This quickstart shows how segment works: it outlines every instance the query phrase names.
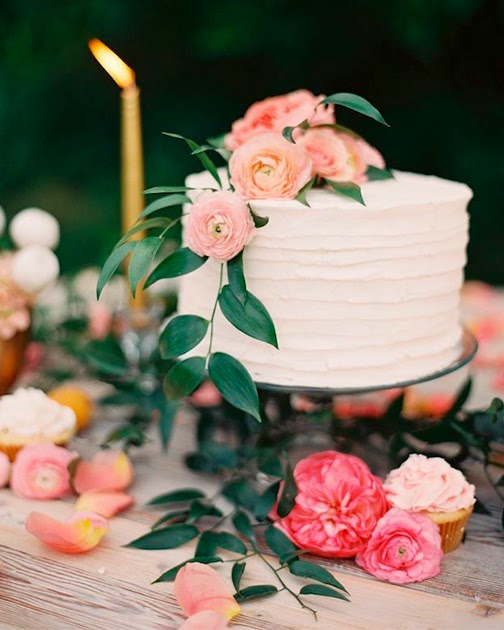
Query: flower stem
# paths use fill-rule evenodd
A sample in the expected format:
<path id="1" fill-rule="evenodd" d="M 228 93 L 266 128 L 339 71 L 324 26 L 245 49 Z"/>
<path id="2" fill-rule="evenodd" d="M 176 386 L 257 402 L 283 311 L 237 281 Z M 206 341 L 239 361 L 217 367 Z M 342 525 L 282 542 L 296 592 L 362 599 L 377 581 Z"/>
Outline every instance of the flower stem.
<path id="1" fill-rule="evenodd" d="M 222 287 L 223 282 L 223 278 L 224 264 L 221 264 L 220 271 L 219 286 L 216 299 L 213 308 L 210 319 L 210 333 L 209 346 L 206 358 L 207 364 L 211 354 L 214 334 L 214 321 L 217 308 L 218 302 Z"/>

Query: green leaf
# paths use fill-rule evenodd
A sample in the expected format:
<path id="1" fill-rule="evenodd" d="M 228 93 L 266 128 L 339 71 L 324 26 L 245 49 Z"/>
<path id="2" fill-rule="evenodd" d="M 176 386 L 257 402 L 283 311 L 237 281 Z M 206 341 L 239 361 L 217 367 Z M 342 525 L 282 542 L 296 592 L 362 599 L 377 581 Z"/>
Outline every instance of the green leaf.
<path id="1" fill-rule="evenodd" d="M 179 362 L 172 367 L 167 374 L 164 381 L 164 390 L 169 399 L 178 399 L 190 395 L 201 383 L 205 374 L 205 357 L 190 357 Z"/>
<path id="2" fill-rule="evenodd" d="M 208 530 L 201 533 L 195 552 L 195 556 L 214 556 L 218 548 L 217 541 L 216 533 Z"/>
<path id="3" fill-rule="evenodd" d="M 161 410 L 161 415 L 159 421 L 159 430 L 161 442 L 163 450 L 166 450 L 168 446 L 172 432 L 174 420 L 179 407 L 178 403 L 166 399 Z"/>
<path id="4" fill-rule="evenodd" d="M 206 441 L 202 443 L 200 448 L 209 459 L 216 463 L 220 467 L 227 469 L 236 469 L 239 463 L 239 459 L 235 450 L 234 450 L 225 443 L 213 441 Z"/>
<path id="5" fill-rule="evenodd" d="M 171 223 L 175 223 L 172 219 L 165 217 L 155 217 L 141 222 L 134 225 L 118 242 L 114 249 L 116 249 L 126 242 L 130 240 L 130 238 L 138 233 L 149 229 L 158 228 L 165 228 Z"/>
<path id="6" fill-rule="evenodd" d="M 233 565 L 232 570 L 232 580 L 235 590 L 239 592 L 241 580 L 246 567 L 246 562 L 238 562 Z"/>
<path id="7" fill-rule="evenodd" d="M 174 581 L 177 575 L 181 568 L 190 563 L 199 562 L 197 563 L 209 564 L 218 563 L 223 561 L 221 557 L 215 556 L 195 556 L 195 557 L 183 562 L 178 565 L 160 575 L 152 584 L 162 582 L 170 582 Z"/>
<path id="8" fill-rule="evenodd" d="M 172 525 L 162 529 L 152 531 L 134 540 L 126 545 L 126 547 L 149 550 L 174 549 L 194 539 L 199 535 L 199 531 L 194 525 L 184 524 L 178 524 Z"/>
<path id="9" fill-rule="evenodd" d="M 247 548 L 243 541 L 233 534 L 226 532 L 216 532 L 217 538 L 218 548 L 226 549 L 226 550 L 243 555 L 247 554 Z"/>
<path id="10" fill-rule="evenodd" d="M 309 123 L 306 119 L 297 125 L 284 127 L 282 130 L 282 136 L 290 142 L 295 144 L 295 139 L 294 141 L 293 135 L 294 131 L 298 128 L 305 130 L 309 128 Z"/>
<path id="11" fill-rule="evenodd" d="M 247 292 L 246 283 L 243 266 L 243 250 L 234 258 L 227 262 L 227 270 L 229 286 L 232 293 L 241 304 L 244 305 L 247 299 Z"/>
<path id="12" fill-rule="evenodd" d="M 196 521 L 205 516 L 222 517 L 223 514 L 221 510 L 210 504 L 202 501 L 196 498 L 191 504 L 187 522 L 190 523 L 196 522 Z"/>
<path id="13" fill-rule="evenodd" d="M 243 478 L 239 478 L 230 481 L 225 484 L 222 489 L 222 494 L 231 501 L 238 507 L 243 507 L 248 510 L 252 511 L 258 499 L 258 495 L 251 482 Z"/>
<path id="14" fill-rule="evenodd" d="M 221 180 L 216 167 L 213 162 L 206 153 L 198 153 L 196 156 L 200 161 L 204 167 L 212 176 L 216 181 L 221 189 L 222 187 Z M 198 150 L 201 147 L 196 142 L 190 139 L 177 134 L 170 133 L 164 132 L 164 135 L 174 138 L 184 140 L 188 145 L 192 151 Z"/>
<path id="15" fill-rule="evenodd" d="M 243 365 L 233 357 L 225 353 L 218 352 L 211 355 L 209 363 L 209 377 L 223 397 L 232 405 L 254 417 L 259 422 L 261 422 L 258 393 L 250 375 Z"/>
<path id="16" fill-rule="evenodd" d="M 383 180 L 392 179 L 396 179 L 391 171 L 387 169 L 383 169 L 370 165 L 369 165 L 367 170 L 366 175 L 369 181 Z"/>
<path id="17" fill-rule="evenodd" d="M 252 541 L 256 541 L 255 533 L 250 520 L 247 514 L 242 510 L 238 510 L 232 519 L 233 525 L 237 531 L 245 537 Z"/>
<path id="18" fill-rule="evenodd" d="M 305 578 L 317 580 L 317 581 L 322 583 L 344 591 L 348 593 L 342 584 L 334 578 L 330 572 L 321 566 L 308 562 L 300 560 L 295 560 L 289 564 L 289 571 L 294 575 Z"/>
<path id="19" fill-rule="evenodd" d="M 83 351 L 83 358 L 95 369 L 100 373 L 112 377 L 124 377 L 128 375 L 130 371 L 126 359 L 122 354 L 114 352 L 103 345 L 91 344 Z"/>
<path id="20" fill-rule="evenodd" d="M 250 600 L 269 596 L 273 594 L 278 592 L 278 588 L 273 585 L 256 585 L 247 587 L 239 591 L 235 594 L 235 598 L 238 603 Z"/>
<path id="21" fill-rule="evenodd" d="M 266 543 L 271 550 L 282 560 L 282 558 L 296 552 L 297 548 L 277 527 L 270 525 L 265 530 L 264 534 Z"/>
<path id="22" fill-rule="evenodd" d="M 287 516 L 291 512 L 295 505 L 295 501 L 298 491 L 297 485 L 294 476 L 292 467 L 289 461 L 287 461 L 284 483 L 281 495 L 278 504 L 277 512 L 280 517 L 283 518 Z"/>
<path id="23" fill-rule="evenodd" d="M 191 199 L 183 194 L 171 194 L 166 196 L 159 198 L 147 205 L 145 209 L 140 213 L 138 218 L 141 219 L 148 216 L 153 213 L 157 211 L 165 208 L 172 207 L 180 205 L 187 203 L 191 203 Z"/>
<path id="24" fill-rule="evenodd" d="M 336 93 L 327 97 L 321 101 L 320 105 L 333 104 L 342 106 L 369 117 L 384 125 L 389 126 L 383 118 L 379 111 L 367 100 L 355 94 L 349 93 Z"/>
<path id="25" fill-rule="evenodd" d="M 255 213 L 254 213 L 249 204 L 249 208 L 254 222 L 255 227 L 259 229 L 266 226 L 269 222 L 269 217 L 264 217 L 260 216 Z"/>
<path id="26" fill-rule="evenodd" d="M 308 207 L 310 207 L 308 202 L 306 198 L 307 193 L 309 192 L 314 185 L 317 179 L 316 175 L 301 189 L 295 199 L 297 200 L 304 205 Z"/>
<path id="27" fill-rule="evenodd" d="M 255 507 L 254 514 L 257 520 L 262 521 L 266 520 L 277 499 L 281 481 L 279 480 L 269 486 L 260 497 Z"/>
<path id="28" fill-rule="evenodd" d="M 209 321 L 200 316 L 192 315 L 179 315 L 170 320 L 162 332 L 160 338 L 160 342 L 161 354 L 163 358 L 177 357 L 186 353 L 199 344 L 205 338 L 209 325 Z"/>
<path id="29" fill-rule="evenodd" d="M 129 265 L 129 276 L 131 287 L 132 295 L 135 296 L 137 287 L 142 278 L 146 275 L 163 241 L 158 236 L 149 236 L 138 242 L 132 254 Z"/>
<path id="30" fill-rule="evenodd" d="M 330 180 L 326 180 L 329 185 L 332 189 L 340 194 L 360 203 L 363 205 L 366 205 L 363 199 L 360 187 L 356 184 L 351 182 L 337 182 Z"/>
<path id="31" fill-rule="evenodd" d="M 219 148 L 208 145 L 201 145 L 199 148 L 192 151 L 191 155 L 195 155 L 197 156 L 202 153 L 210 152 L 211 151 L 215 152 L 222 157 L 225 161 L 229 161 L 233 151 L 223 148 Z"/>
<path id="32" fill-rule="evenodd" d="M 188 509 L 178 510 L 169 512 L 163 515 L 158 519 L 154 523 L 151 527 L 152 530 L 157 528 L 162 525 L 171 521 L 184 521 L 188 514 Z"/>
<path id="33" fill-rule="evenodd" d="M 245 302 L 241 302 L 232 290 L 229 284 L 222 288 L 218 298 L 219 305 L 223 314 L 229 322 L 239 330 L 249 336 L 274 346 L 278 349 L 278 344 L 275 327 L 270 315 L 262 303 L 250 292 L 246 291 L 246 298 Z"/>
<path id="34" fill-rule="evenodd" d="M 159 186 L 153 187 L 145 190 L 142 194 L 157 194 L 178 193 L 183 193 L 188 190 L 195 190 L 189 187 L 183 186 Z"/>
<path id="35" fill-rule="evenodd" d="M 119 266 L 128 255 L 137 245 L 138 241 L 131 241 L 124 244 L 112 252 L 102 267 L 97 285 L 97 297 L 99 298 L 104 288 L 107 283 L 117 270 Z"/>
<path id="36" fill-rule="evenodd" d="M 224 148 L 224 141 L 227 134 L 225 133 L 224 133 L 217 136 L 213 137 L 207 139 L 208 144 L 209 144 L 215 148 Z"/>
<path id="37" fill-rule="evenodd" d="M 330 597 L 346 601 L 350 601 L 348 597 L 342 593 L 328 586 L 320 584 L 309 584 L 302 587 L 300 591 L 300 595 L 314 595 Z"/>
<path id="38" fill-rule="evenodd" d="M 188 248 L 182 248 L 177 250 L 164 259 L 153 271 L 148 278 L 145 284 L 145 288 L 147 288 L 159 280 L 169 278 L 178 277 L 189 273 L 199 268 L 206 262 L 207 258 L 199 256 L 193 252 Z"/>
<path id="39" fill-rule="evenodd" d="M 173 503 L 180 503 L 193 500 L 199 498 L 205 498 L 205 494 L 201 490 L 193 488 L 186 488 L 184 489 L 176 490 L 159 495 L 150 500 L 146 505 L 151 506 L 165 505 Z"/>

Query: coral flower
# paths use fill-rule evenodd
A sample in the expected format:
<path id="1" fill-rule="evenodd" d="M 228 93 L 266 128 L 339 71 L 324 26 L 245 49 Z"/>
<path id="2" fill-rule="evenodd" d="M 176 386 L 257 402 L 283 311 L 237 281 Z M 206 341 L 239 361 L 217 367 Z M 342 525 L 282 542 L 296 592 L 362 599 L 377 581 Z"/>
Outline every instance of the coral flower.
<path id="1" fill-rule="evenodd" d="M 75 509 L 79 511 L 90 511 L 98 514 L 108 519 L 114 516 L 121 511 L 131 506 L 134 502 L 134 498 L 120 491 L 89 491 L 80 495 L 75 505 Z"/>
<path id="2" fill-rule="evenodd" d="M 174 586 L 175 595 L 180 606 L 188 616 L 194 615 L 202 611 L 214 611 L 219 613 L 227 619 L 231 619 L 240 613 L 240 607 L 230 592 L 222 577 L 211 567 L 201 563 L 195 562 L 184 565 L 177 574 Z"/>
<path id="3" fill-rule="evenodd" d="M 232 154 L 229 163 L 231 181 L 236 190 L 246 199 L 293 199 L 312 176 L 312 165 L 311 160 L 305 150 L 300 145 L 291 143 L 280 135 L 272 133 L 268 133 L 253 138 L 244 144 Z"/>
<path id="4" fill-rule="evenodd" d="M 104 518 L 91 512 L 77 512 L 65 522 L 59 521 L 45 514 L 34 511 L 28 515 L 25 525 L 27 531 L 52 548 L 60 552 L 72 554 L 83 553 L 97 546 L 108 530 L 108 523 Z"/>
<path id="5" fill-rule="evenodd" d="M 90 491 L 107 491 L 124 490 L 131 485 L 134 475 L 133 467 L 129 459 L 124 452 L 112 450 L 104 450 L 98 452 L 91 461 L 79 461 L 75 471 L 72 483 L 76 493 L 81 494 Z"/>
<path id="6" fill-rule="evenodd" d="M 296 126 L 307 119 L 311 125 L 335 123 L 334 106 L 317 106 L 324 99 L 324 95 L 316 96 L 307 90 L 298 90 L 287 94 L 271 97 L 255 103 L 249 107 L 243 118 L 238 120 L 233 123 L 231 132 L 225 137 L 225 147 L 231 150 L 235 150 L 249 140 L 259 135 L 269 132 L 274 132 L 279 135 L 285 126 Z"/>
<path id="7" fill-rule="evenodd" d="M 297 464 L 294 473 L 298 491 L 294 507 L 288 516 L 278 521 L 277 526 L 299 547 L 314 554 L 329 557 L 352 557 L 364 549 L 379 519 L 385 514 L 389 507 L 380 479 L 372 474 L 364 462 L 357 457 L 332 451 L 325 451 L 305 458 Z M 270 516 L 275 517 L 275 511 Z"/>
<path id="8" fill-rule="evenodd" d="M 207 192 L 200 194 L 192 206 L 185 227 L 186 238 L 190 249 L 200 256 L 209 256 L 221 262 L 225 262 L 235 257 L 249 242 L 253 236 L 255 228 L 251 214 L 246 202 L 239 194 L 229 191 Z"/>
<path id="9" fill-rule="evenodd" d="M 20 451 L 12 467 L 11 484 L 12 491 L 18 496 L 31 499 L 56 499 L 67 495 L 71 492 L 68 466 L 77 457 L 76 453 L 50 443 L 39 443 L 27 446 Z"/>
<path id="10" fill-rule="evenodd" d="M 437 525 L 424 515 L 420 514 L 411 514 L 397 508 L 392 508 L 378 523 L 367 546 L 356 558 L 356 563 L 369 573 L 379 579 L 398 584 L 404 584 L 421 581 L 439 575 L 443 553 L 441 547 L 441 537 Z"/>

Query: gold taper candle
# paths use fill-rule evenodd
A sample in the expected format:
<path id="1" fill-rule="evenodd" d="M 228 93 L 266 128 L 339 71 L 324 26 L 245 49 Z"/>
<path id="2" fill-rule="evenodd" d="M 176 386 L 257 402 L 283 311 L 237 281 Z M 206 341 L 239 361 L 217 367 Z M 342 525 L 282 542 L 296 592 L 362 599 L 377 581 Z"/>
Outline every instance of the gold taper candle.
<path id="1" fill-rule="evenodd" d="M 135 80 L 135 73 L 109 48 L 99 40 L 94 39 L 89 42 L 90 50 L 97 60 L 121 88 L 121 218 L 123 235 L 135 224 L 143 207 L 144 172 L 141 127 L 140 104 L 140 92 Z M 145 305 L 145 296 L 140 286 L 131 302 L 131 306 L 142 309 Z M 143 234 L 139 233 L 134 238 L 141 238 Z"/>

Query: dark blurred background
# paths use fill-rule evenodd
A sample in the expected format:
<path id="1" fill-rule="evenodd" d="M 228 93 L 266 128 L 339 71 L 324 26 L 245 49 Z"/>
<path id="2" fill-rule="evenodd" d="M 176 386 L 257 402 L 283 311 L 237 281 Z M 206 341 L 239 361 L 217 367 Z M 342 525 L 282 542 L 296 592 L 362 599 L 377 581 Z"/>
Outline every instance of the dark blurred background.
<path id="1" fill-rule="evenodd" d="M 200 167 L 181 144 L 160 135 L 163 130 L 176 131 L 199 140 L 226 131 L 253 101 L 302 87 L 317 92 L 355 91 L 375 103 L 390 123 L 390 130 L 343 111 L 339 118 L 354 127 L 382 150 L 390 167 L 429 173 L 466 182 L 476 191 L 471 207 L 472 229 L 468 275 L 504 285 L 504 55 L 504 0 L 352 0 L 308 3 L 289 0 L 206 0 L 129 2 L 118 0 L 1 0 L 0 8 L 0 201 L 9 215 L 30 204 L 52 211 L 62 222 L 64 236 L 59 252 L 65 270 L 103 262 L 119 231 L 119 90 L 91 56 L 86 45 L 90 37 L 100 37 L 133 67 L 141 85 L 147 185 L 182 183 L 185 174 Z"/>

